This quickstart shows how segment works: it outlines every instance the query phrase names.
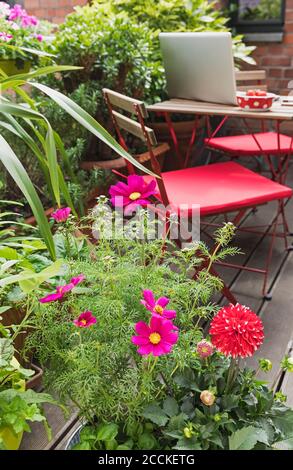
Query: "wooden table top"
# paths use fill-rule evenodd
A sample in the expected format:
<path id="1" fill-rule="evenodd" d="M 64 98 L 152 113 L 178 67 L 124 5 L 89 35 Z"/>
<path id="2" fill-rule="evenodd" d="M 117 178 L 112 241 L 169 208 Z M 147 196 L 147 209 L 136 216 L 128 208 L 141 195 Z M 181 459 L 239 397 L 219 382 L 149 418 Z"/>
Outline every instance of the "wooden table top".
<path id="1" fill-rule="evenodd" d="M 288 98 L 286 97 L 280 97 L 281 99 L 275 102 L 269 111 L 254 111 L 244 110 L 238 106 L 226 105 L 204 102 L 182 99 L 172 99 L 147 106 L 148 111 L 155 112 L 183 113 L 187 114 L 204 115 L 216 115 L 245 118 L 277 120 L 284 121 L 288 121 L 293 120 L 293 99 L 290 105 L 282 105 L 282 98 Z"/>

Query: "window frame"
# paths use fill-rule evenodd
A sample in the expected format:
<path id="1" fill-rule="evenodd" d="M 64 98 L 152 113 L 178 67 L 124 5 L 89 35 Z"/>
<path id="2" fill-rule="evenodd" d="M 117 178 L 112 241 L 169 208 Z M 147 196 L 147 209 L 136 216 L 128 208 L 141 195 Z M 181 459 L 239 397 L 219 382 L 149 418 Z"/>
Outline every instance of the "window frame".
<path id="1" fill-rule="evenodd" d="M 230 10 L 231 26 L 236 29 L 237 33 L 243 34 L 250 33 L 282 33 L 284 30 L 285 18 L 286 4 L 286 0 L 282 0 L 280 19 L 260 20 L 259 19 L 253 20 L 242 20 L 238 18 L 238 12 L 239 0 L 229 0 L 230 8 L 233 6 L 233 9 Z"/>

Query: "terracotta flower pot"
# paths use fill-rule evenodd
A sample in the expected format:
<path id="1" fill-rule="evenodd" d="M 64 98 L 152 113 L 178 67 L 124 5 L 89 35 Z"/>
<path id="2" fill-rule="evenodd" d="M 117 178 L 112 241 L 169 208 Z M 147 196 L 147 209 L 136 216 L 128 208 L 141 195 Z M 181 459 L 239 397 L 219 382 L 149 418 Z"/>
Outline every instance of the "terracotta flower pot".
<path id="1" fill-rule="evenodd" d="M 0 68 L 9 76 L 25 73 L 29 72 L 31 68 L 31 62 L 26 60 L 18 59 L 9 59 L 5 60 L 0 60 Z"/>

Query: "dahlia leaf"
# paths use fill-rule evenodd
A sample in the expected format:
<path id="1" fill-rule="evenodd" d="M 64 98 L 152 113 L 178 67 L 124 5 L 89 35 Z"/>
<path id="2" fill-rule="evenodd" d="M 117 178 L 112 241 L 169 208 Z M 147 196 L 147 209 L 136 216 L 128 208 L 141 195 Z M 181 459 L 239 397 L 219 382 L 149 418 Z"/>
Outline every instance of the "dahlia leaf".
<path id="1" fill-rule="evenodd" d="M 155 405 L 148 405 L 150 406 L 146 407 L 143 413 L 143 416 L 159 426 L 165 426 L 168 421 L 168 417 L 166 414 L 159 406 Z"/>
<path id="2" fill-rule="evenodd" d="M 285 414 L 284 412 L 280 413 L 275 416 L 272 417 L 272 420 L 275 427 L 283 434 L 283 438 L 291 438 L 292 436 L 293 422 L 293 410 L 287 409 L 286 410 Z"/>
<path id="3" fill-rule="evenodd" d="M 261 442 L 267 445 L 269 445 L 267 434 L 264 430 L 252 426 L 248 426 L 238 430 L 232 434 L 229 438 L 229 450 L 250 450 L 254 448 L 257 442 Z"/>
<path id="4" fill-rule="evenodd" d="M 178 404 L 177 403 L 175 399 L 171 397 L 167 397 L 164 402 L 163 405 L 163 409 L 166 414 L 171 417 L 177 415 L 179 410 Z"/>
<path id="5" fill-rule="evenodd" d="M 200 442 L 199 442 L 197 437 L 193 436 L 192 438 L 183 438 L 179 440 L 174 448 L 174 449 L 179 450 L 201 450 L 201 447 Z"/>
<path id="6" fill-rule="evenodd" d="M 273 444 L 273 448 L 280 450 L 293 450 L 293 435 L 292 437 L 281 441 L 276 442 Z"/>

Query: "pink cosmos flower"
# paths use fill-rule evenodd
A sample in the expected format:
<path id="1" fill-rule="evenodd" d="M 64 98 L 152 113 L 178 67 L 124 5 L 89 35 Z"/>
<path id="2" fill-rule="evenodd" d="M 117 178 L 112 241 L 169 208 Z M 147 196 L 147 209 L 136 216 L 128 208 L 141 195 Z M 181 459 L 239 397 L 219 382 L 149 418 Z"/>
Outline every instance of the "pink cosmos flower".
<path id="1" fill-rule="evenodd" d="M 196 351 L 200 357 L 200 358 L 204 358 L 208 357 L 212 355 L 214 351 L 214 347 L 211 342 L 208 341 L 204 339 L 197 344 Z"/>
<path id="2" fill-rule="evenodd" d="M 169 303 L 170 302 L 169 298 L 165 297 L 161 297 L 157 300 L 156 301 L 152 291 L 145 289 L 147 290 L 143 290 L 143 295 L 144 299 L 140 301 L 152 314 L 153 316 L 161 318 L 165 318 L 170 320 L 175 318 L 176 316 L 176 311 L 174 310 L 166 310 L 165 308 Z"/>
<path id="3" fill-rule="evenodd" d="M 31 16 L 26 14 L 24 14 L 21 19 L 21 26 L 24 28 L 32 26 L 34 26 L 38 25 L 38 21 L 36 17 L 35 16 Z"/>
<path id="4" fill-rule="evenodd" d="M 71 212 L 71 208 L 70 207 L 66 207 L 64 208 L 58 209 L 50 215 L 57 223 L 65 222 L 68 218 Z"/>
<path id="5" fill-rule="evenodd" d="M 85 275 L 81 274 L 76 277 L 73 277 L 69 283 L 65 285 L 61 286 L 57 286 L 56 291 L 55 293 L 48 294 L 48 295 L 44 297 L 39 299 L 40 304 L 41 303 L 47 303 L 55 301 L 62 299 L 65 294 L 70 291 L 77 285 L 85 279 Z"/>
<path id="6" fill-rule="evenodd" d="M 39 34 L 34 34 L 35 39 L 36 39 L 40 42 L 44 41 L 43 40 L 43 35 Z"/>
<path id="7" fill-rule="evenodd" d="M 146 184 L 142 176 L 136 175 L 131 175 L 127 177 L 127 184 L 123 182 L 119 182 L 115 185 L 112 185 L 109 190 L 109 193 L 111 197 L 111 203 L 116 207 L 125 207 L 125 215 L 129 214 L 138 206 L 147 206 L 150 202 L 148 198 L 152 196 L 157 194 L 156 187 L 156 181 L 154 180 L 150 181 L 150 183 Z"/>
<path id="8" fill-rule="evenodd" d="M 0 32 L 0 42 L 1 40 L 5 42 L 6 42 L 10 41 L 13 37 L 12 35 L 5 32 Z"/>
<path id="9" fill-rule="evenodd" d="M 20 18 L 22 18 L 24 14 L 26 14 L 25 10 L 23 9 L 21 5 L 17 4 L 13 6 L 13 7 L 10 11 L 9 17 L 8 19 L 13 21 L 14 20 Z"/>
<path id="10" fill-rule="evenodd" d="M 75 286 L 79 284 L 80 283 L 86 279 L 84 278 L 86 278 L 84 274 L 81 274 L 77 276 L 72 278 L 71 279 L 70 283 L 71 283 Z"/>
<path id="11" fill-rule="evenodd" d="M 153 356 L 159 356 L 170 353 L 174 344 L 176 344 L 178 340 L 178 328 L 170 321 L 152 316 L 149 326 L 144 321 L 140 321 L 135 325 L 135 329 L 138 336 L 132 336 L 131 342 L 139 347 L 137 351 L 140 355 L 148 355 L 153 354 Z"/>
<path id="12" fill-rule="evenodd" d="M 93 316 L 91 311 L 84 311 L 84 312 L 80 314 L 78 318 L 73 321 L 74 325 L 81 328 L 87 328 L 93 325 L 97 322 L 97 320 L 95 316 Z"/>

